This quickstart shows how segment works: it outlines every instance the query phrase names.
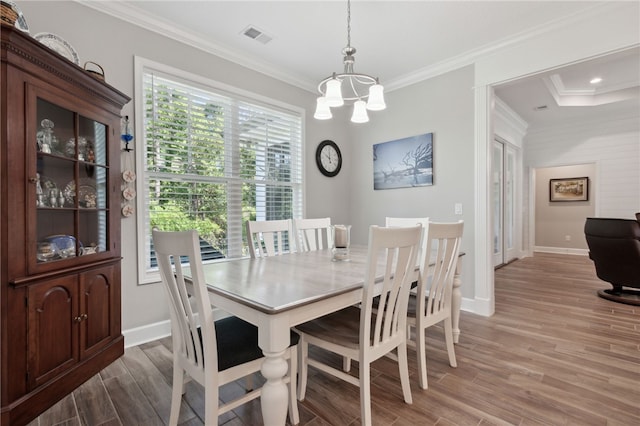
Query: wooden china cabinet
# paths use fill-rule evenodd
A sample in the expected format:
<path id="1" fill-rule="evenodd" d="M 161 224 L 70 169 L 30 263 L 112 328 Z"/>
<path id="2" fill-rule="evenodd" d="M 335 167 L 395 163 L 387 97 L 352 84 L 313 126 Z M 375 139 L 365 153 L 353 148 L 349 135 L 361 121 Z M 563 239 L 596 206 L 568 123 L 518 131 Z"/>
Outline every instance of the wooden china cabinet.
<path id="1" fill-rule="evenodd" d="M 0 211 L 0 367 L 1 403 L 0 422 L 3 426 L 26 424 L 123 354 L 123 338 L 121 334 L 120 159 L 120 112 L 130 98 L 19 30 L 2 24 L 1 33 Z"/>

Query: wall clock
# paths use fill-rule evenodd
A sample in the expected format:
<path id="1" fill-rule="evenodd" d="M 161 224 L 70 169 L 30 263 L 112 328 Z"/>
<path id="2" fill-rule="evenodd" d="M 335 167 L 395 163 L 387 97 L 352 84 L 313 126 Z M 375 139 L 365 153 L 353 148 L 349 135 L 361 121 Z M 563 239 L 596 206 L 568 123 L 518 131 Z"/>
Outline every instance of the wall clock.
<path id="1" fill-rule="evenodd" d="M 342 164 L 342 159 L 341 152 L 336 143 L 330 140 L 323 140 L 318 146 L 316 150 L 316 162 L 319 169 L 322 174 L 328 177 L 334 177 L 340 172 Z"/>

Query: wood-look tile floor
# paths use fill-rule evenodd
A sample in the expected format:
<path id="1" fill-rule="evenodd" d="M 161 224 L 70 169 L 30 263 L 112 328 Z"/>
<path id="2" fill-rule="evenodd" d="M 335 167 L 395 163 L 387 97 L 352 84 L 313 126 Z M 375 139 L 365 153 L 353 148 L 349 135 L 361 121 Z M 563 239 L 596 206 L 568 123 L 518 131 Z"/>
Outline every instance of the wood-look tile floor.
<path id="1" fill-rule="evenodd" d="M 597 297 L 596 291 L 609 285 L 596 279 L 592 262 L 584 256 L 537 254 L 533 257 L 517 261 L 496 271 L 496 314 L 489 318 L 462 312 L 460 342 L 456 346 L 458 368 L 449 367 L 441 327 L 428 330 L 428 390 L 419 390 L 414 350 L 409 351 L 413 405 L 403 403 L 395 362 L 386 358 L 375 362 L 372 369 L 373 420 L 375 425 L 625 425 L 640 425 L 640 307 L 616 303 Z M 126 349 L 125 355 L 32 422 L 30 426 L 69 425 L 164 425 L 169 419 L 172 363 L 170 338 Z M 359 425 L 359 394 L 357 388 L 311 369 L 306 400 L 299 403 L 302 425 Z M 203 389 L 191 382 L 184 397 L 180 425 L 203 425 Z M 261 425 L 259 401 L 254 401 L 221 417 L 220 425 Z M 241 382 L 223 388 L 222 399 L 243 391 Z M 338 366 L 340 359 L 332 358 Z"/>

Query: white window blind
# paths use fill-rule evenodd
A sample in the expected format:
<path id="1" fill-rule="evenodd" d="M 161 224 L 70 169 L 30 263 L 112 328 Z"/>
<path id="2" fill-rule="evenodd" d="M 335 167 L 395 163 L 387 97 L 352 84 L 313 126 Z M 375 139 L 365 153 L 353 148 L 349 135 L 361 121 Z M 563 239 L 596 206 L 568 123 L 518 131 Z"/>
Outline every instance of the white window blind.
<path id="1" fill-rule="evenodd" d="M 302 119 L 300 113 L 288 111 L 211 87 L 162 72 L 146 68 L 142 71 L 144 152 L 144 214 L 146 246 L 144 250 L 147 270 L 153 270 L 156 266 L 151 237 L 151 229 L 172 230 L 197 229 L 200 236 L 203 260 L 248 256 L 245 226 L 246 220 L 274 220 L 302 217 Z"/>

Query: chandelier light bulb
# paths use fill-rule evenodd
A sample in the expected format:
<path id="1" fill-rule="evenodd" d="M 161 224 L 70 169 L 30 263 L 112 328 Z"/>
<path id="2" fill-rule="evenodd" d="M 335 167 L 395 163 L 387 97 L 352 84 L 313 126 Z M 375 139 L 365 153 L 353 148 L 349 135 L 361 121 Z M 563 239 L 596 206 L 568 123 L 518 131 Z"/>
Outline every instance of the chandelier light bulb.
<path id="1" fill-rule="evenodd" d="M 386 104 L 384 98 L 384 87 L 377 83 L 369 87 L 369 95 L 366 109 L 373 111 L 378 111 L 386 109 Z"/>
<path id="2" fill-rule="evenodd" d="M 326 82 L 326 102 L 329 107 L 339 107 L 345 104 L 342 96 L 341 89 L 342 82 L 335 78 L 333 78 Z"/>
<path id="3" fill-rule="evenodd" d="M 365 123 L 369 121 L 369 118 L 367 112 L 366 105 L 366 101 L 359 100 L 354 103 L 353 114 L 350 120 L 354 123 Z"/>
<path id="4" fill-rule="evenodd" d="M 314 119 L 324 120 L 332 118 L 332 114 L 330 108 L 326 102 L 326 98 L 321 96 L 317 98 L 316 109 L 314 115 Z"/>

